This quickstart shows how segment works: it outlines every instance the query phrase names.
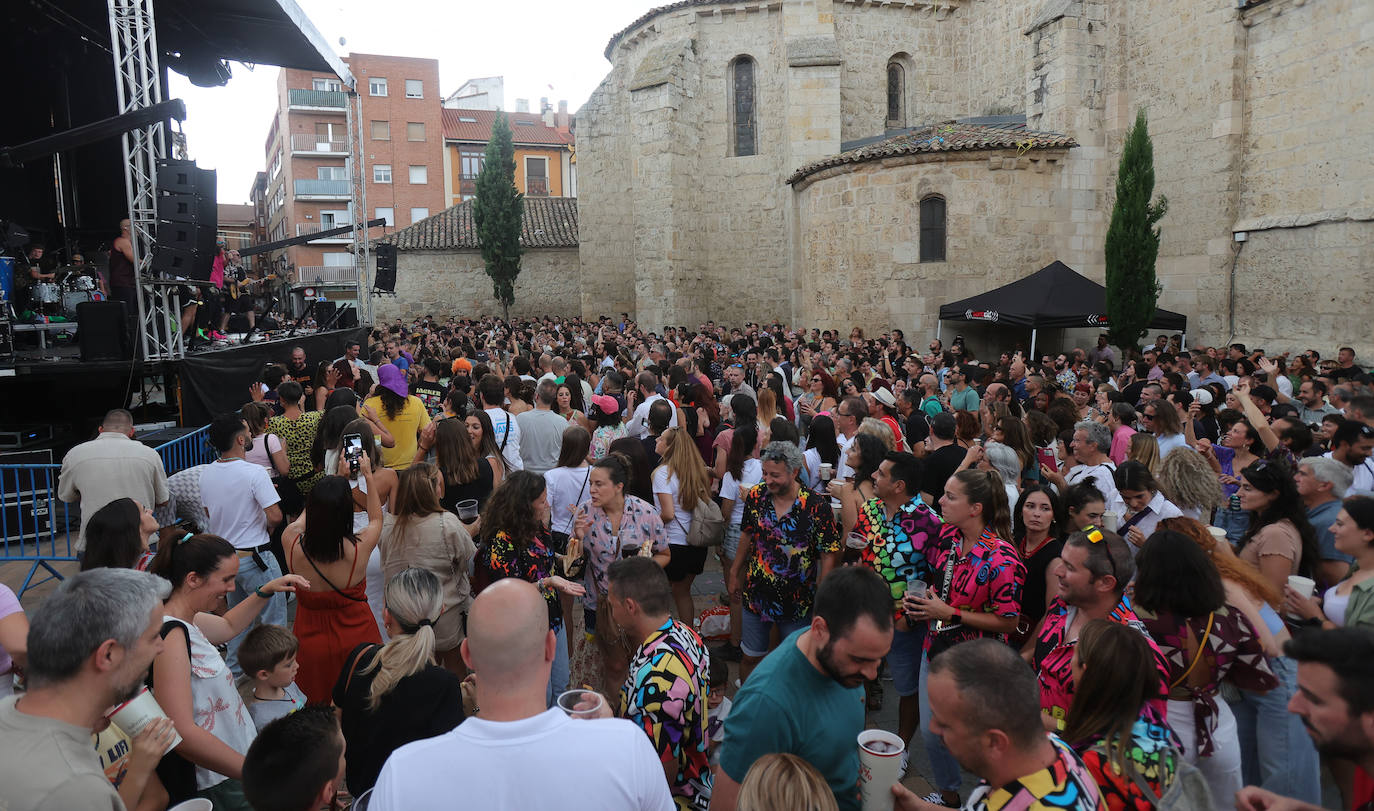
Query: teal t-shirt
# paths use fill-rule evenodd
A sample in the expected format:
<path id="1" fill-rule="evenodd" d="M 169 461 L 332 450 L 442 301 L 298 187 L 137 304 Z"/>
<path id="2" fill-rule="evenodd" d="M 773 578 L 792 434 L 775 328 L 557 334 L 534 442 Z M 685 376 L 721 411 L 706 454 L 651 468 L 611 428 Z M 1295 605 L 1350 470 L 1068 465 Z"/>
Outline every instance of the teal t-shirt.
<path id="1" fill-rule="evenodd" d="M 978 411 L 980 406 L 980 399 L 976 390 L 970 386 L 962 391 L 957 391 L 952 389 L 949 391 L 951 408 L 956 411 Z"/>
<path id="2" fill-rule="evenodd" d="M 749 769 L 758 758 L 771 753 L 792 753 L 809 762 L 827 780 L 841 811 L 859 810 L 857 736 L 863 731 L 865 712 L 863 688 L 847 688 L 817 670 L 797 647 L 797 640 L 804 630 L 788 636 L 777 649 L 764 658 L 735 697 L 725 723 L 720 765 L 732 780 L 742 783 Z"/>

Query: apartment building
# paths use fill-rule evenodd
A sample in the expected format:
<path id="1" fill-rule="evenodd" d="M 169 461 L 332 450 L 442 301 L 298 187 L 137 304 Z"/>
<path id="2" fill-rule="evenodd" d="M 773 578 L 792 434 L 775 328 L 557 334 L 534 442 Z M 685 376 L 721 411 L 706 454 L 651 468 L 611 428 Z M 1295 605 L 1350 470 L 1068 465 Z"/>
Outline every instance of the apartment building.
<path id="1" fill-rule="evenodd" d="M 389 227 L 405 227 L 444 208 L 444 150 L 437 60 L 353 53 L 344 59 L 356 78 L 361 105 L 361 147 L 366 185 L 366 219 L 385 219 Z M 282 68 L 278 80 L 278 105 L 265 142 L 266 182 L 261 188 L 255 183 L 255 195 L 261 195 L 266 237 L 269 241 L 310 234 L 353 223 L 359 214 L 353 210 L 347 126 L 350 100 L 338 77 L 321 72 Z M 288 274 L 300 286 L 319 283 L 332 299 L 347 300 L 355 282 L 349 235 L 342 235 L 274 252 L 271 258 L 279 275 Z M 387 229 L 373 228 L 368 236 L 381 237 Z"/>
<path id="2" fill-rule="evenodd" d="M 541 99 L 541 113 L 518 112 L 506 113 L 511 128 L 514 151 L 516 187 L 528 197 L 576 197 L 576 178 L 575 139 L 566 101 L 560 101 L 556 112 L 546 99 Z M 498 111 L 486 109 L 453 108 L 449 106 L 461 102 L 451 97 L 442 111 L 445 171 L 444 192 L 447 205 L 452 206 L 473 198 L 476 193 L 476 179 L 483 165 L 485 152 Z M 528 105 L 517 99 L 517 108 Z"/>

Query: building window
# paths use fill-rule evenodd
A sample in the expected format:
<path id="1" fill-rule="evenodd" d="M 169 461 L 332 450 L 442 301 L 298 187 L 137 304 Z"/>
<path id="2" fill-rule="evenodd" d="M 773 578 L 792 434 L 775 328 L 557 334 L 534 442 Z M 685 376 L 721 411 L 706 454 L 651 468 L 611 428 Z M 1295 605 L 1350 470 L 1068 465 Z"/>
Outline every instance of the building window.
<path id="1" fill-rule="evenodd" d="M 386 97 L 388 94 L 388 86 L 386 78 L 373 77 L 369 79 L 369 92 L 371 96 L 380 97 Z"/>
<path id="2" fill-rule="evenodd" d="M 932 195 L 922 199 L 920 203 L 920 243 L 919 250 L 921 262 L 946 261 L 946 202 L 944 198 Z"/>
<path id="3" fill-rule="evenodd" d="M 460 148 L 460 163 L 459 194 L 465 199 L 475 195 L 477 178 L 483 168 L 485 155 L 482 150 L 474 148 Z"/>
<path id="4" fill-rule="evenodd" d="M 407 140 L 414 142 L 422 142 L 426 140 L 425 126 L 425 122 L 407 122 Z"/>
<path id="5" fill-rule="evenodd" d="M 902 128 L 906 126 L 905 104 L 905 72 L 902 64 L 895 60 L 890 62 L 887 67 L 887 89 L 886 94 L 887 102 L 886 125 L 888 129 Z"/>
<path id="6" fill-rule="evenodd" d="M 427 166 L 421 165 L 420 166 L 410 165 L 408 169 L 409 182 L 414 185 L 420 185 L 427 184 Z"/>
<path id="7" fill-rule="evenodd" d="M 312 81 L 312 88 L 317 91 L 341 91 L 341 81 L 336 78 L 314 78 Z"/>
<path id="8" fill-rule="evenodd" d="M 390 121 L 385 121 L 373 120 L 371 123 L 371 131 L 370 135 L 372 140 L 390 141 Z"/>
<path id="9" fill-rule="evenodd" d="M 410 209 L 410 219 L 412 224 L 416 223 L 428 217 L 429 215 L 429 209 L 425 207 L 416 207 Z"/>
<path id="10" fill-rule="evenodd" d="M 405 79 L 405 95 L 407 99 L 419 99 L 423 98 L 423 81 L 416 79 Z"/>
<path id="11" fill-rule="evenodd" d="M 348 180 L 348 171 L 346 166 L 324 166 L 322 167 L 317 167 L 317 179 L 324 180 Z"/>
<path id="12" fill-rule="evenodd" d="M 394 209 L 390 207 L 376 207 L 374 218 L 379 218 L 384 219 L 387 227 L 394 227 Z"/>
<path id="13" fill-rule="evenodd" d="M 270 172 L 271 179 L 275 180 L 280 173 L 282 168 L 282 157 L 280 152 L 276 152 L 274 156 Z"/>
<path id="14" fill-rule="evenodd" d="M 547 158 L 541 157 L 527 157 L 525 159 L 525 196 L 540 197 L 549 197 L 549 186 L 547 168 Z"/>
<path id="15" fill-rule="evenodd" d="M 390 165 L 379 165 L 373 166 L 373 183 L 392 183 L 392 169 Z"/>
<path id="16" fill-rule="evenodd" d="M 755 62 L 750 56 L 740 56 L 731 63 L 730 77 L 731 141 L 733 156 L 750 156 L 756 154 L 755 81 Z"/>

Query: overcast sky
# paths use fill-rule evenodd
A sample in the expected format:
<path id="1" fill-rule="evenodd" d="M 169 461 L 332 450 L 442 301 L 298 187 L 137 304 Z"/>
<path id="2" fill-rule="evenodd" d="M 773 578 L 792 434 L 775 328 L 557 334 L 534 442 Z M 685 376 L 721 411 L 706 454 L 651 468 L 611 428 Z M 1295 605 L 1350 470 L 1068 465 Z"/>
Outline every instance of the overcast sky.
<path id="1" fill-rule="evenodd" d="M 431 0 L 296 0 L 339 56 L 352 52 L 438 58 L 442 93 L 445 97 L 469 78 L 504 75 L 506 107 L 513 110 L 516 98 L 530 98 L 532 109 L 543 95 L 554 103 L 565 98 L 576 112 L 610 69 L 603 52 L 609 37 L 646 11 L 669 0 L 595 0 L 586 3 L 563 0 L 512 0 L 502 3 Z M 189 114 L 184 126 L 192 156 L 202 168 L 218 169 L 218 198 L 223 203 L 245 203 L 256 171 L 265 170 L 263 146 L 275 107 L 276 66 L 257 66 L 251 71 L 239 63 L 231 63 L 233 77 L 225 87 L 197 88 L 173 71 L 169 95 L 185 99 Z"/>

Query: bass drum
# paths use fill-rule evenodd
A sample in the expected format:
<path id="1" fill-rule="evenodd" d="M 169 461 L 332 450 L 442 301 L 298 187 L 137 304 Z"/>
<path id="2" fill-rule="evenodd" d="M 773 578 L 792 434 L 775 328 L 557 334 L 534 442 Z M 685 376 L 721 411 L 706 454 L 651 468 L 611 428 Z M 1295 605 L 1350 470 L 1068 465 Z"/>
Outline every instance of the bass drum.
<path id="1" fill-rule="evenodd" d="M 92 291 L 81 291 L 67 291 L 62 294 L 62 310 L 72 318 L 75 319 L 76 309 L 78 304 L 95 300 Z"/>
<path id="2" fill-rule="evenodd" d="M 32 297 L 35 302 L 41 304 L 53 304 L 58 303 L 61 299 L 61 290 L 58 284 L 50 282 L 37 282 L 32 287 Z"/>
<path id="3" fill-rule="evenodd" d="M 89 276 L 83 275 L 79 275 L 70 278 L 68 282 L 68 290 L 73 291 L 94 291 L 96 288 L 95 280 Z"/>

